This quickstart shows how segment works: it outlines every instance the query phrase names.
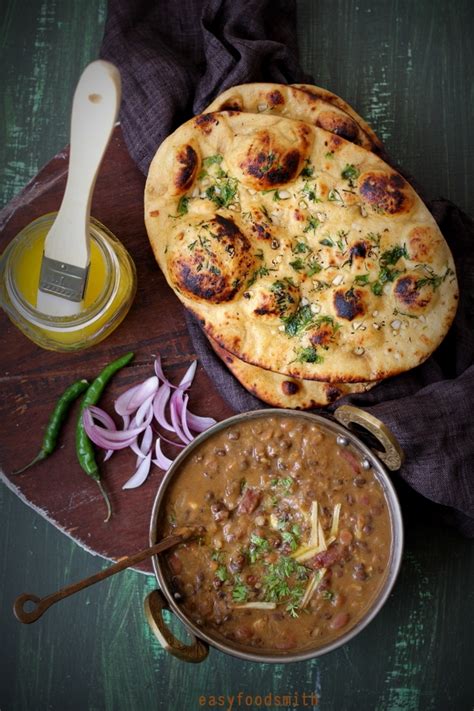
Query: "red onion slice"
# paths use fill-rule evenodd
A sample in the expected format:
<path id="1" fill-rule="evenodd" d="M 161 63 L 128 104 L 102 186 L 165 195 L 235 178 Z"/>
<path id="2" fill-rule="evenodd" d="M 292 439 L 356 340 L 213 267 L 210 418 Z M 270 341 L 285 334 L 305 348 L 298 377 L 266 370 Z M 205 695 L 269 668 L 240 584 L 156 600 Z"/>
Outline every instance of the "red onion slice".
<path id="1" fill-rule="evenodd" d="M 187 420 L 187 408 L 189 397 L 187 394 L 184 394 L 182 398 L 181 421 L 182 426 L 184 432 L 190 441 L 194 440 L 194 435 L 190 432 Z"/>
<path id="2" fill-rule="evenodd" d="M 193 361 L 182 378 L 178 386 L 180 389 L 184 390 L 188 389 L 191 385 L 194 379 L 197 367 L 197 361 Z"/>
<path id="3" fill-rule="evenodd" d="M 130 415 L 142 405 L 142 403 L 150 397 L 155 395 L 158 389 L 159 383 L 157 376 L 152 376 L 136 387 L 135 386 L 124 393 L 115 401 L 115 409 L 118 414 L 123 415 Z"/>
<path id="4" fill-rule="evenodd" d="M 148 476 L 150 470 L 151 464 L 151 451 L 141 462 L 133 476 L 123 485 L 122 489 L 130 489 L 139 487 L 145 481 Z"/>
<path id="5" fill-rule="evenodd" d="M 143 435 L 140 448 L 143 454 L 143 456 L 147 456 L 151 449 L 153 440 L 153 433 L 152 429 L 150 425 L 148 425 Z"/>
<path id="6" fill-rule="evenodd" d="M 84 428 L 86 433 L 93 443 L 102 448 L 109 450 L 121 449 L 130 445 L 138 435 L 143 431 L 144 427 L 123 431 L 109 430 L 95 424 L 89 408 L 85 408 L 82 416 Z"/>
<path id="7" fill-rule="evenodd" d="M 177 389 L 171 397 L 170 404 L 171 421 L 176 435 L 186 444 L 192 441 L 193 437 L 188 437 L 184 431 L 181 424 L 181 412 L 183 408 L 183 400 L 182 402 L 183 392 L 181 389 Z"/>
<path id="8" fill-rule="evenodd" d="M 171 388 L 177 387 L 169 381 L 164 374 L 162 367 L 161 361 L 161 357 L 159 355 L 155 358 L 154 365 L 154 369 L 157 377 L 166 385 Z"/>
<path id="9" fill-rule="evenodd" d="M 113 431 L 117 430 L 116 424 L 110 415 L 100 408 L 92 405 L 88 408 L 93 417 L 93 419 L 98 421 L 108 429 Z"/>
<path id="10" fill-rule="evenodd" d="M 195 432 L 199 433 L 204 431 L 208 429 L 217 423 L 217 422 L 214 418 L 197 416 L 188 410 L 186 415 L 188 426 Z"/>
<path id="11" fill-rule="evenodd" d="M 138 437 L 131 446 L 132 451 L 137 455 L 137 467 L 140 460 L 147 456 L 150 451 L 152 446 L 153 434 L 152 428 L 149 424 L 143 433 L 142 440 L 140 445 L 138 445 Z"/>
<path id="12" fill-rule="evenodd" d="M 123 422 L 123 429 L 128 429 L 130 424 L 131 419 L 130 415 L 123 415 L 122 417 L 121 415 Z"/>
<path id="13" fill-rule="evenodd" d="M 128 389 L 124 392 L 115 400 L 114 405 L 115 410 L 119 415 L 124 416 L 128 414 L 129 410 L 129 404 L 132 398 L 139 389 L 140 387 L 140 383 Z"/>
<path id="14" fill-rule="evenodd" d="M 156 393 L 153 393 L 141 404 L 136 413 L 134 419 L 135 425 L 138 427 L 142 425 L 145 421 L 149 420 L 148 425 L 151 420 L 153 416 L 152 404 Z"/>
<path id="15" fill-rule="evenodd" d="M 155 396 L 153 403 L 153 413 L 159 425 L 169 431 L 174 433 L 174 427 L 167 421 L 165 414 L 165 408 L 171 392 L 170 386 L 166 384 L 163 384 Z"/>
<path id="16" fill-rule="evenodd" d="M 156 458 L 152 462 L 161 469 L 165 471 L 169 469 L 173 462 L 173 461 L 164 455 L 161 450 L 161 444 L 159 436 L 156 441 L 155 450 Z"/>

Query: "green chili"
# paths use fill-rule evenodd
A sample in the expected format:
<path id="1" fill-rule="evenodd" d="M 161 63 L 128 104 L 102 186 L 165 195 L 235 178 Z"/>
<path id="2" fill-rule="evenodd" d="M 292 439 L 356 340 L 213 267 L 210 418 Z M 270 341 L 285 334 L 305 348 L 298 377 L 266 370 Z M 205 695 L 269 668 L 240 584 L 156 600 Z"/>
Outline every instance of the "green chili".
<path id="1" fill-rule="evenodd" d="M 18 474 L 26 470 L 38 462 L 43 460 L 53 453 L 56 447 L 60 431 L 69 409 L 72 404 L 77 398 L 81 394 L 89 387 L 88 380 L 82 379 L 71 384 L 64 392 L 59 399 L 48 421 L 40 451 L 30 463 L 20 469 L 16 470 L 13 474 Z"/>
<path id="2" fill-rule="evenodd" d="M 112 362 L 105 367 L 88 388 L 81 403 L 80 413 L 76 429 L 76 454 L 79 462 L 82 468 L 90 477 L 96 481 L 103 496 L 107 507 L 107 515 L 105 522 L 109 520 L 112 512 L 109 499 L 102 485 L 100 473 L 92 443 L 86 433 L 83 424 L 83 413 L 86 408 L 97 403 L 105 387 L 114 374 L 130 362 L 134 358 L 134 353 L 129 353 Z"/>

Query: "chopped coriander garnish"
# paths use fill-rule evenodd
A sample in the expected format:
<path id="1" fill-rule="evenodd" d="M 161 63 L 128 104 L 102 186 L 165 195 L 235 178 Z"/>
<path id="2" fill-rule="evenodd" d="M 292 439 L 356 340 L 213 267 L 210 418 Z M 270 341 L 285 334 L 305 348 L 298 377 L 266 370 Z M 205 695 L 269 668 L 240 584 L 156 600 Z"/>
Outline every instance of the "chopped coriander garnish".
<path id="1" fill-rule="evenodd" d="M 299 240 L 292 248 L 292 252 L 295 253 L 301 253 L 310 252 L 312 251 L 308 244 L 306 242 L 300 241 Z"/>
<path id="2" fill-rule="evenodd" d="M 180 216 L 186 215 L 188 211 L 189 197 L 185 196 L 182 196 L 179 201 L 178 203 L 177 210 L 177 215 Z"/>
<path id="3" fill-rule="evenodd" d="M 300 271 L 304 269 L 305 265 L 304 261 L 300 258 L 298 258 L 289 263 L 289 265 L 296 271 Z"/>
<path id="4" fill-rule="evenodd" d="M 361 172 L 352 164 L 346 164 L 346 166 L 341 173 L 341 177 L 349 182 L 350 187 L 354 187 L 354 180 L 358 178 Z"/>
<path id="5" fill-rule="evenodd" d="M 286 531 L 282 533 L 282 539 L 284 543 L 289 544 L 292 551 L 296 550 L 298 546 L 298 545 L 297 541 L 295 537 L 291 532 Z"/>
<path id="6" fill-rule="evenodd" d="M 261 555 L 266 552 L 269 548 L 269 543 L 265 538 L 261 537 L 254 533 L 252 533 L 250 537 L 249 557 L 252 564 L 256 562 Z"/>
<path id="7" fill-rule="evenodd" d="M 383 287 L 386 283 L 394 281 L 399 275 L 403 273 L 401 270 L 391 270 L 385 267 L 382 267 L 379 272 L 377 280 L 371 284 L 371 288 L 372 292 L 376 295 L 381 295 L 383 291 Z"/>
<path id="8" fill-rule="evenodd" d="M 218 188 L 219 192 L 218 193 L 216 185 L 209 186 L 206 190 L 206 196 L 211 200 L 219 207 L 227 207 L 234 199 L 237 193 L 238 181 L 234 178 L 228 178 L 219 182 Z"/>
<path id="9" fill-rule="evenodd" d="M 337 189 L 331 189 L 328 194 L 328 201 L 332 201 L 344 203 L 343 199 Z"/>
<path id="10" fill-rule="evenodd" d="M 282 556 L 276 563 L 268 565 L 266 574 L 263 578 L 265 600 L 275 602 L 281 602 L 286 600 L 288 604 L 293 603 L 299 603 L 304 593 L 304 586 L 301 582 L 307 580 L 309 571 L 290 557 Z M 290 586 L 288 579 L 294 575 L 300 582 Z"/>
<path id="11" fill-rule="evenodd" d="M 226 567 L 224 566 L 219 566 L 216 571 L 215 574 L 217 578 L 223 582 L 227 580 L 229 576 L 228 577 L 228 572 Z"/>
<path id="12" fill-rule="evenodd" d="M 322 597 L 326 600 L 331 601 L 333 600 L 335 595 L 333 591 L 328 590 L 324 590 L 322 593 Z"/>
<path id="13" fill-rule="evenodd" d="M 293 599 L 288 602 L 288 603 L 285 608 L 288 613 L 289 613 L 291 617 L 296 618 L 300 617 L 299 616 L 298 611 L 299 607 L 299 603 L 300 604 L 298 599 Z"/>
<path id="14" fill-rule="evenodd" d="M 236 576 L 235 580 L 236 580 L 235 584 L 232 591 L 232 599 L 236 602 L 246 602 L 248 595 L 248 588 L 241 580 L 240 576 Z"/>
<path id="15" fill-rule="evenodd" d="M 272 487 L 276 487 L 282 489 L 284 492 L 288 493 L 291 489 L 294 483 L 294 479 L 290 476 L 286 477 L 272 479 L 270 483 Z"/>
<path id="16" fill-rule="evenodd" d="M 316 217 L 312 216 L 310 216 L 308 220 L 308 224 L 306 226 L 303 230 L 304 234 L 312 230 L 315 232 L 318 227 L 319 227 L 321 223 Z"/>
<path id="17" fill-rule="evenodd" d="M 432 268 L 425 264 L 423 265 L 418 265 L 427 272 L 428 272 L 428 276 L 424 276 L 416 281 L 416 289 L 422 288 L 424 286 L 429 285 L 435 290 L 445 281 L 448 276 L 455 273 L 447 266 L 444 275 L 439 275 L 434 272 Z"/>
<path id="18" fill-rule="evenodd" d="M 357 275 L 354 280 L 354 283 L 358 285 L 365 285 L 369 283 L 369 274 L 367 273 L 368 274 Z"/>
<path id="19" fill-rule="evenodd" d="M 209 156 L 203 159 L 203 164 L 206 168 L 214 164 L 218 164 L 219 165 L 221 164 L 223 159 L 223 155 L 219 154 Z"/>
<path id="20" fill-rule="evenodd" d="M 307 273 L 308 277 L 310 277 L 322 271 L 322 265 L 318 263 L 318 261 L 314 258 L 312 258 L 308 260 L 308 266 Z"/>
<path id="21" fill-rule="evenodd" d="M 294 313 L 287 317 L 282 317 L 285 324 L 285 333 L 291 337 L 295 336 L 308 327 L 311 323 L 313 319 L 313 315 L 309 304 L 301 307 Z"/>
<path id="22" fill-rule="evenodd" d="M 305 183 L 303 187 L 302 192 L 307 198 L 309 200 L 312 202 L 322 202 L 317 198 L 316 193 L 316 186 L 311 187 L 308 182 L 305 182 Z"/>
<path id="23" fill-rule="evenodd" d="M 334 247 L 335 245 L 334 241 L 328 236 L 319 241 L 320 244 L 325 246 Z"/>
<path id="24" fill-rule="evenodd" d="M 305 162 L 306 164 L 302 171 L 300 175 L 303 177 L 309 178 L 313 176 L 314 170 L 314 168 L 311 163 L 310 159 L 306 159 Z"/>
<path id="25" fill-rule="evenodd" d="M 302 363 L 310 363 L 319 364 L 324 361 L 323 357 L 318 354 L 316 348 L 310 346 L 303 348 L 299 349 L 296 354 L 296 361 Z"/>
<path id="26" fill-rule="evenodd" d="M 257 279 L 261 277 L 266 276 L 272 271 L 276 270 L 270 270 L 267 266 L 263 265 L 252 273 L 246 284 L 247 288 L 250 288 L 254 284 Z"/>
<path id="27" fill-rule="evenodd" d="M 393 249 L 383 252 L 380 258 L 380 262 L 381 266 L 391 265 L 395 265 L 401 257 L 410 258 L 408 253 L 405 244 L 401 247 L 396 245 Z"/>

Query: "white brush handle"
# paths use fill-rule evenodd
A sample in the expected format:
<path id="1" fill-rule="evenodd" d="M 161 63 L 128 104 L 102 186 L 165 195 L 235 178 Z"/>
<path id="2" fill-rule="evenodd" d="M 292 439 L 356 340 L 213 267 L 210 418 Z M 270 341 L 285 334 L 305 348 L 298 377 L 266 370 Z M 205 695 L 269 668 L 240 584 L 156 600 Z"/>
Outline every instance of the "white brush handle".
<path id="1" fill-rule="evenodd" d="M 65 193 L 57 218 L 45 244 L 45 254 L 57 260 L 85 268 L 89 262 L 89 224 L 91 200 L 99 168 L 112 133 L 119 109 L 121 94 L 121 81 L 119 72 L 115 66 L 103 60 L 99 60 L 88 65 L 81 76 L 74 95 L 72 111 L 69 170 Z"/>

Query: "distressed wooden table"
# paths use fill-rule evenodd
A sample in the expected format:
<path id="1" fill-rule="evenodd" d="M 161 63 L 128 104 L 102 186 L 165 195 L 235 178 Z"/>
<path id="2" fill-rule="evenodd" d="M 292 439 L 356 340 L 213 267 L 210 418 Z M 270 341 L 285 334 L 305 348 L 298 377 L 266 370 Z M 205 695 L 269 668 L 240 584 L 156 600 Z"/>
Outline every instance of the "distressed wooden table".
<path id="1" fill-rule="evenodd" d="M 187 666 L 163 652 L 148 630 L 142 611 L 143 597 L 156 586 L 153 578 L 129 571 L 58 605 L 32 626 L 21 626 L 11 615 L 12 600 L 23 590 L 43 595 L 103 568 L 104 561 L 85 552 L 2 486 L 0 490 L 0 672 L 0 710 L 62 709 L 189 710 L 214 706 L 238 709 L 239 691 L 241 708 L 408 711 L 474 708 L 473 645 L 474 559 L 472 543 L 436 523 L 428 509 L 408 497 L 405 510 L 407 543 L 400 578 L 383 612 L 357 639 L 338 651 L 316 661 L 290 665 L 258 665 L 237 661 L 214 651 L 202 665 Z M 375 127 L 393 157 L 423 185 L 430 196 L 445 195 L 473 214 L 474 152 L 471 127 L 474 105 L 472 86 L 474 11 L 469 0 L 455 2 L 395 0 L 342 0 L 298 1 L 300 46 L 303 63 L 319 83 L 346 98 Z M 84 65 L 97 56 L 106 10 L 104 0 L 31 0 L 26 4 L 11 0 L 3 5 L 0 29 L 2 124 L 0 192 L 5 205 L 68 140 L 69 110 L 75 83 Z M 15 382 L 15 366 L 4 352 L 1 361 L 2 394 L 12 399 L 10 420 L 1 427 L 5 433 L 18 421 L 16 395 L 21 396 L 25 383 Z M 270 693 L 284 698 L 268 703 Z M 0 460 L 3 464 L 4 441 L 1 437 Z M 25 448 L 33 446 L 25 433 Z"/>

